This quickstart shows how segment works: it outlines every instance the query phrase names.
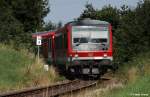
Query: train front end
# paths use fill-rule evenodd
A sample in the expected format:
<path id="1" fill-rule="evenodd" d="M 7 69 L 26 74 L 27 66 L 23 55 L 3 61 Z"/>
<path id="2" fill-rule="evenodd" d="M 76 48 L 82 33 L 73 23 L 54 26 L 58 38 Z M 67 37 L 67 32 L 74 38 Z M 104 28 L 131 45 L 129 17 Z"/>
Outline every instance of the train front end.
<path id="1" fill-rule="evenodd" d="M 91 20 L 87 19 L 89 20 L 83 20 L 75 22 L 70 23 L 69 26 L 70 33 L 69 35 L 70 39 L 69 48 L 69 59 L 68 59 L 70 62 L 69 72 L 74 73 L 72 74 L 77 74 L 96 75 L 103 75 L 107 70 L 112 68 L 112 62 L 113 58 L 112 53 L 112 28 L 110 24 L 108 22 L 96 20 Z"/>

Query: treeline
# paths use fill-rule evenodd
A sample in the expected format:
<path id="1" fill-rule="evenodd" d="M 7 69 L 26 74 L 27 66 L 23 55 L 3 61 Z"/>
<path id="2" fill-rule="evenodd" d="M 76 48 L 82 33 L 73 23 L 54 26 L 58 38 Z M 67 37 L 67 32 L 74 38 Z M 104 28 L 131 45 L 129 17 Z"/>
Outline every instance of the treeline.
<path id="1" fill-rule="evenodd" d="M 105 6 L 101 9 L 97 9 L 92 6 L 92 4 L 87 4 L 85 10 L 83 11 L 78 19 L 87 18 L 102 20 L 103 20 L 107 21 L 111 23 L 113 27 L 113 39 L 114 53 L 114 57 L 116 62 L 129 62 L 132 57 L 136 56 L 136 54 L 148 51 L 150 48 L 150 7 L 150 1 L 148 0 L 143 0 L 145 1 L 141 1 L 138 3 L 136 8 L 131 8 L 125 5 L 124 5 L 119 9 L 115 8 L 110 5 L 109 6 Z"/>
<path id="2" fill-rule="evenodd" d="M 43 28 L 44 22 L 44 18 L 50 10 L 49 11 L 48 0 L 0 0 L 0 41 L 1 43 L 12 44 L 17 48 L 20 47 L 30 47 L 31 41 L 31 33 L 33 33 L 37 30 L 42 30 Z"/>

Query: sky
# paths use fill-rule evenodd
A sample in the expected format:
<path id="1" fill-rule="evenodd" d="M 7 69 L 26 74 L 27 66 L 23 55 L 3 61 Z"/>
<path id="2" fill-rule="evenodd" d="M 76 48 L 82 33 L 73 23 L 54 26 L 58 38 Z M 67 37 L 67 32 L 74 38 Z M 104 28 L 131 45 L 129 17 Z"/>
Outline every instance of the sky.
<path id="1" fill-rule="evenodd" d="M 120 6 L 124 4 L 130 6 L 128 7 L 135 8 L 137 4 L 137 2 L 140 0 L 49 0 L 49 2 L 50 10 L 51 10 L 45 18 L 44 17 L 45 22 L 53 21 L 51 22 L 56 23 L 57 23 L 61 21 L 64 24 L 68 22 L 72 21 L 76 18 L 80 16 L 80 15 L 83 11 L 85 8 L 85 4 L 86 6 L 87 2 L 92 4 L 94 8 L 101 9 L 103 6 L 111 4 L 114 7 L 120 8 Z"/>

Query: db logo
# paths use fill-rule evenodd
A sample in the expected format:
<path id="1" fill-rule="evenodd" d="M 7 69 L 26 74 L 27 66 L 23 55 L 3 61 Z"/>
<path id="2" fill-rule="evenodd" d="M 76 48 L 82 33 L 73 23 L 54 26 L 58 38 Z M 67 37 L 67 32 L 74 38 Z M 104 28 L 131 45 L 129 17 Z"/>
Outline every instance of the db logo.
<path id="1" fill-rule="evenodd" d="M 91 57 L 93 56 L 93 53 L 88 53 L 88 56 Z"/>

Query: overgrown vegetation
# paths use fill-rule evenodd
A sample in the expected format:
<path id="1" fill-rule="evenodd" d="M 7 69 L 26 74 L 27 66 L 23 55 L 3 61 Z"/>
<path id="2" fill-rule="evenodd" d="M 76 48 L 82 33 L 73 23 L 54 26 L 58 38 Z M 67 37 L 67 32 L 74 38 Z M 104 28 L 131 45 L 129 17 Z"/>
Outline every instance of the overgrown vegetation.
<path id="1" fill-rule="evenodd" d="M 29 48 L 30 47 L 31 49 L 31 45 L 30 44 L 32 43 L 31 34 L 35 32 L 37 31 L 35 30 L 39 30 L 43 29 L 44 22 L 43 20 L 45 16 L 46 16 L 49 11 L 48 0 L 32 0 L 32 3 L 31 0 L 1 0 L 0 3 L 0 10 L 1 14 L 0 15 L 0 42 L 6 43 L 7 44 L 12 42 L 15 44 L 14 47 L 17 46 Z"/>
<path id="2" fill-rule="evenodd" d="M 123 68 L 122 66 L 121 69 L 120 71 L 119 69 L 117 76 L 118 74 L 119 78 L 123 79 L 124 81 L 126 80 L 125 84 L 124 82 L 124 86 L 123 88 L 113 89 L 108 91 L 106 95 L 106 97 L 110 96 L 113 97 L 134 97 L 136 95 L 141 95 L 139 96 L 144 97 L 144 95 L 148 97 L 150 94 L 150 83 L 149 85 L 150 79 L 150 52 L 146 52 L 148 53 L 141 54 L 132 59 L 134 61 L 130 61 L 129 63 L 124 64 Z M 109 91 L 109 95 L 108 93 Z"/>
<path id="3" fill-rule="evenodd" d="M 52 67 L 50 67 L 49 71 L 45 71 L 43 67 L 45 63 L 40 59 L 38 63 L 37 59 L 34 55 L 30 53 L 26 50 L 22 50 L 18 51 L 15 50 L 11 47 L 7 45 L 0 44 L 0 91 L 5 91 L 6 93 L 6 90 L 19 89 L 27 87 L 37 86 L 46 85 L 53 83 L 59 80 L 61 80 L 57 73 L 56 73 L 54 68 Z"/>
<path id="4" fill-rule="evenodd" d="M 50 22 L 52 21 L 47 21 L 47 23 L 44 22 L 44 17 L 50 12 L 49 1 L 50 0 L 32 0 L 32 3 L 31 0 L 1 0 L 0 3 L 0 13 L 1 11 L 0 18 L 0 41 L 1 43 L 10 44 L 15 44 L 13 45 L 16 49 L 19 48 L 25 48 L 30 49 L 33 47 L 32 44 L 32 39 L 31 34 L 36 32 L 53 30 L 59 27 L 61 27 L 62 23 L 60 22 L 57 24 Z"/>
<path id="5" fill-rule="evenodd" d="M 89 18 L 94 19 L 103 20 L 107 21 L 111 23 L 113 27 L 113 38 L 114 58 L 115 60 L 113 61 L 121 63 L 123 62 L 127 62 L 131 60 L 133 56 L 137 56 L 135 55 L 137 54 L 148 51 L 150 47 L 150 29 L 149 31 L 150 25 L 149 26 L 150 20 L 150 1 L 148 0 L 144 0 L 140 2 L 139 2 L 136 8 L 132 9 L 129 7 L 125 5 L 124 5 L 119 9 L 115 8 L 110 5 L 109 6 L 105 6 L 101 9 L 96 9 L 91 5 L 93 4 L 88 4 L 86 5 L 86 9 L 83 11 L 78 19 Z"/>

